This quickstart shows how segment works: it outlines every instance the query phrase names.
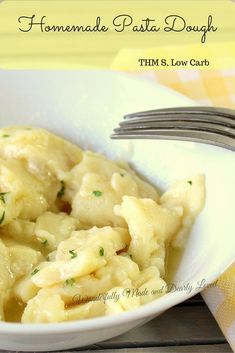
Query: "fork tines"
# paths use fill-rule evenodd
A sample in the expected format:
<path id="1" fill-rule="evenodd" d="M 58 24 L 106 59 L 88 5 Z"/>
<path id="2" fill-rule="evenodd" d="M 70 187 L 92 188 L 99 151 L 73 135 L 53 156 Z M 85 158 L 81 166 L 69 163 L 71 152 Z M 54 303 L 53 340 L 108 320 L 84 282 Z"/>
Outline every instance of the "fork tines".
<path id="1" fill-rule="evenodd" d="M 125 120 L 120 123 L 118 128 L 114 129 L 114 132 L 111 138 L 116 139 L 151 139 L 184 140 L 211 144 L 230 149 L 231 150 L 235 151 L 235 111 L 222 108 L 196 107 L 184 107 L 182 108 L 172 108 L 155 110 L 131 114 L 124 116 Z"/>
<path id="2" fill-rule="evenodd" d="M 215 115 L 219 116 L 230 117 L 235 120 L 234 110 L 225 108 L 210 107 L 196 106 L 190 106 L 188 107 L 181 107 L 167 108 L 144 111 L 128 114 L 124 116 L 124 119 L 131 119 L 137 117 L 151 116 L 168 115 L 179 115 L 183 114 L 192 115 L 196 115 L 201 113 L 202 115 L 215 116 Z"/>

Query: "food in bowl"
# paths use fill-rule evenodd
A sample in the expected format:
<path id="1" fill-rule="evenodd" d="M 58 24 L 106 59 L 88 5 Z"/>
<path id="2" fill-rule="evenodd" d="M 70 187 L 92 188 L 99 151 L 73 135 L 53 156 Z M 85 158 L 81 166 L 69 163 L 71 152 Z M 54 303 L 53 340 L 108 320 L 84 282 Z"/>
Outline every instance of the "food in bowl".
<path id="1" fill-rule="evenodd" d="M 43 129 L 21 126 L 0 129 L 0 320 L 28 323 L 49 323 L 83 319 L 119 313 L 137 308 L 165 294 L 167 287 L 165 280 L 166 270 L 166 256 L 168 247 L 183 248 L 189 232 L 197 216 L 203 207 L 205 198 L 204 175 L 197 175 L 175 183 L 172 187 L 160 196 L 156 188 L 142 179 L 125 163 L 108 160 L 105 156 L 89 151 L 83 151 L 73 144 Z"/>

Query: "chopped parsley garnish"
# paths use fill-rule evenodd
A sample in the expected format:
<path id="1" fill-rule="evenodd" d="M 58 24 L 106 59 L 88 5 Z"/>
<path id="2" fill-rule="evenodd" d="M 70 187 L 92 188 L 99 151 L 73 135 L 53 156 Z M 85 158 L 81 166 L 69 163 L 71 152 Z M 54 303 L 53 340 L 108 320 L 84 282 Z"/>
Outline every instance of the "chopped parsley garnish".
<path id="1" fill-rule="evenodd" d="M 5 134 L 1 136 L 3 137 L 1 138 L 7 138 L 11 136 L 9 134 Z"/>
<path id="2" fill-rule="evenodd" d="M 73 278 L 69 278 L 71 279 L 68 279 L 64 282 L 66 286 L 73 286 L 75 283 L 75 279 Z"/>
<path id="3" fill-rule="evenodd" d="M 98 197 L 102 196 L 102 192 L 98 190 L 95 190 L 92 192 L 94 196 Z"/>
<path id="4" fill-rule="evenodd" d="M 102 247 L 100 247 L 99 252 L 100 256 L 104 256 L 104 248 Z"/>
<path id="5" fill-rule="evenodd" d="M 133 258 L 132 254 L 129 254 L 130 258 L 133 259 Z"/>
<path id="6" fill-rule="evenodd" d="M 192 185 L 192 181 L 190 180 L 186 182 L 189 184 Z"/>
<path id="7" fill-rule="evenodd" d="M 37 268 L 36 268 L 31 272 L 31 276 L 33 276 L 39 272 L 40 270 Z"/>
<path id="8" fill-rule="evenodd" d="M 46 239 L 42 241 L 41 244 L 45 246 L 48 244 L 48 240 Z"/>
<path id="9" fill-rule="evenodd" d="M 57 196 L 59 198 L 60 198 L 64 195 L 65 191 L 65 182 L 64 181 L 60 181 L 61 185 L 61 189 L 58 191 Z"/>
<path id="10" fill-rule="evenodd" d="M 120 176 L 122 177 L 126 176 L 122 173 L 120 173 Z"/>
<path id="11" fill-rule="evenodd" d="M 1 225 L 4 220 L 5 216 L 5 212 L 4 210 L 0 219 L 0 223 Z"/>
<path id="12" fill-rule="evenodd" d="M 77 257 L 77 252 L 76 254 L 75 250 L 69 250 L 69 254 L 71 255 L 71 259 L 73 259 Z"/>
<path id="13" fill-rule="evenodd" d="M 5 195 L 9 193 L 10 192 L 1 192 L 0 195 L 0 200 L 5 204 L 6 203 L 5 200 Z"/>

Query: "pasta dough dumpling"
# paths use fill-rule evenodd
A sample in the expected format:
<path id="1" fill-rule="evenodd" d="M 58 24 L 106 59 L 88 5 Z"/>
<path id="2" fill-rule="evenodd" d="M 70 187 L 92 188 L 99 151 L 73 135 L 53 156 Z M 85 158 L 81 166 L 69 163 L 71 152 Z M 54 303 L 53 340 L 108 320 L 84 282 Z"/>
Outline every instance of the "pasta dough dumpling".
<path id="1" fill-rule="evenodd" d="M 160 201 L 162 206 L 169 208 L 176 207 L 183 207 L 183 214 L 182 227 L 176 235 L 172 241 L 172 245 L 176 247 L 183 247 L 186 242 L 188 234 L 196 218 L 204 206 L 205 200 L 205 179 L 204 175 L 197 175 L 177 182 L 164 193 L 161 197 Z"/>
<path id="2" fill-rule="evenodd" d="M 168 241 L 178 230 L 180 228 L 182 211 L 181 208 L 176 208 L 168 209 L 161 206 L 151 199 L 139 199 L 132 197 L 124 196 L 121 206 L 117 206 L 114 211 L 125 219 L 128 225 L 131 237 L 131 241 L 128 252 L 130 253 L 134 261 L 139 265 L 141 269 L 148 267 L 150 264 L 151 255 L 158 250 L 160 243 Z"/>
<path id="3" fill-rule="evenodd" d="M 47 178 L 49 174 L 55 175 L 59 180 L 61 178 L 61 174 L 68 171 L 82 159 L 82 152 L 80 148 L 69 142 L 44 129 L 22 126 L 14 126 L 11 127 L 0 129 L 0 134 L 6 138 L 0 138 L 0 156 L 4 159 L 13 159 L 26 162 L 27 170 L 41 179 Z"/>
<path id="4" fill-rule="evenodd" d="M 10 258 L 8 250 L 0 238 L 0 321 L 5 319 L 4 318 L 4 307 L 6 303 L 10 296 L 10 292 L 13 282 L 13 277 L 11 273 L 10 264 Z"/>
<path id="5" fill-rule="evenodd" d="M 127 232 L 121 230 L 120 232 L 109 227 L 103 228 L 94 228 L 88 231 L 81 231 L 81 235 L 87 234 L 87 239 L 83 238 L 83 242 L 80 242 L 79 236 L 79 232 L 77 232 L 77 246 L 75 236 L 65 241 L 60 243 L 56 257 L 56 261 L 49 263 L 47 267 L 38 272 L 33 278 L 33 282 L 40 287 L 45 287 L 74 278 L 81 277 L 89 274 L 106 265 L 107 261 L 111 259 L 114 254 L 125 247 L 128 240 L 128 236 Z"/>
<path id="6" fill-rule="evenodd" d="M 51 251 L 57 249 L 57 248 L 61 241 L 65 240 L 65 239 L 70 237 L 71 233 L 75 230 L 78 229 L 80 224 L 78 219 L 72 217 L 66 214 L 61 212 L 56 214 L 51 212 L 45 212 L 38 217 L 35 224 L 35 234 L 37 238 L 41 243 L 45 243 L 47 249 Z"/>
<path id="7" fill-rule="evenodd" d="M 4 192 L 4 202 L 0 202 L 0 215 L 4 214 L 4 218 L 1 223 L 3 225 L 18 217 L 23 219 L 32 220 L 36 219 L 38 216 L 48 208 L 48 204 L 44 192 L 43 184 L 39 181 L 24 168 L 20 161 L 14 160 L 0 160 L 0 189 L 3 194 Z"/>
<path id="8" fill-rule="evenodd" d="M 167 290 L 166 277 L 167 257 L 171 255 L 171 243 L 175 248 L 184 246 L 188 232 L 204 204 L 205 194 L 204 177 L 199 175 L 176 183 L 160 197 L 155 187 L 143 180 L 126 163 L 112 161 L 101 154 L 82 150 L 73 144 L 43 129 L 21 126 L 0 129 L 0 320 L 28 323 L 50 323 L 112 315 L 135 309 L 165 294 Z"/>
<path id="9" fill-rule="evenodd" d="M 58 294 L 50 295 L 49 294 L 46 289 L 42 289 L 33 299 L 31 299 L 26 307 L 22 316 L 22 323 L 52 323 L 64 321 L 66 318 L 64 307 L 64 303 Z"/>
<path id="10" fill-rule="evenodd" d="M 84 152 L 82 161 L 69 172 L 65 177 L 66 187 L 65 199 L 72 203 L 72 215 L 79 218 L 82 223 L 87 226 L 104 226 L 108 225 L 117 226 L 125 226 L 124 220 L 117 216 L 113 210 L 115 205 L 120 204 L 123 196 L 126 195 L 138 197 L 151 197 L 158 200 L 158 194 L 155 188 L 146 182 L 142 181 L 128 166 L 121 166 L 116 163 L 108 160 L 102 155 L 89 152 Z"/>

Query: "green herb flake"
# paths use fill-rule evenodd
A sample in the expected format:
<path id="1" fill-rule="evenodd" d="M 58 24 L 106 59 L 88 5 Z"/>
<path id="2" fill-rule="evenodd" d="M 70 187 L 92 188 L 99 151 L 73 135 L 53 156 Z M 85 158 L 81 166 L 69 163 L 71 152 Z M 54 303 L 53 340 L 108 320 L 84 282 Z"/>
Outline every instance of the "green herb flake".
<path id="1" fill-rule="evenodd" d="M 0 201 L 1 201 L 5 204 L 6 203 L 5 199 L 5 195 L 9 193 L 10 192 L 1 192 L 0 195 Z"/>
<path id="2" fill-rule="evenodd" d="M 5 212 L 4 210 L 0 219 L 0 223 L 1 225 L 4 220 L 5 216 Z"/>
<path id="3" fill-rule="evenodd" d="M 98 190 L 95 190 L 92 192 L 94 196 L 98 197 L 102 196 L 102 192 Z"/>
<path id="4" fill-rule="evenodd" d="M 40 270 L 37 268 L 36 268 L 31 272 L 31 276 L 33 276 L 39 272 Z"/>
<path id="5" fill-rule="evenodd" d="M 120 176 L 122 177 L 126 176 L 122 173 L 120 173 Z"/>
<path id="6" fill-rule="evenodd" d="M 133 261 L 133 257 L 132 254 L 129 254 L 130 257 Z"/>
<path id="7" fill-rule="evenodd" d="M 192 185 L 192 181 L 190 180 L 186 182 L 189 184 Z"/>
<path id="8" fill-rule="evenodd" d="M 99 255 L 102 256 L 104 256 L 104 248 L 102 247 L 100 247 L 99 251 Z"/>
<path id="9" fill-rule="evenodd" d="M 7 138 L 11 136 L 9 134 L 5 134 L 1 136 L 3 137 L 1 138 Z"/>
<path id="10" fill-rule="evenodd" d="M 73 278 L 69 278 L 71 279 L 68 279 L 63 283 L 67 286 L 71 286 L 72 287 L 75 283 L 75 279 Z"/>
<path id="11" fill-rule="evenodd" d="M 41 244 L 45 246 L 48 244 L 48 240 L 46 239 L 42 241 Z"/>
<path id="12" fill-rule="evenodd" d="M 57 194 L 57 197 L 60 198 L 64 195 L 65 191 L 65 182 L 64 181 L 60 181 L 61 185 L 61 187 Z"/>
<path id="13" fill-rule="evenodd" d="M 71 259 L 73 259 L 77 257 L 77 252 L 76 254 L 75 250 L 69 250 L 69 254 L 71 255 Z"/>

